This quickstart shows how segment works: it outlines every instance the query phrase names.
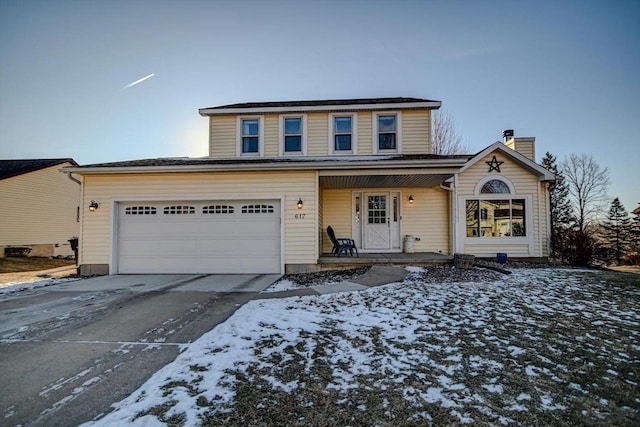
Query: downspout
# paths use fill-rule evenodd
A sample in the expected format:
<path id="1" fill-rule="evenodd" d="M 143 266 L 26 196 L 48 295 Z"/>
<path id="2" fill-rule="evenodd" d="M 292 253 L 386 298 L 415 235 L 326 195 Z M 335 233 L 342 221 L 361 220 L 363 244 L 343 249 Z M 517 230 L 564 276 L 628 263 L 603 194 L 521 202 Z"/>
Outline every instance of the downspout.
<path id="1" fill-rule="evenodd" d="M 538 246 L 540 253 L 536 254 L 535 251 L 535 246 L 533 249 L 534 254 L 529 256 L 537 256 L 542 257 L 542 251 L 543 253 L 542 244 L 542 234 L 540 229 L 542 224 L 540 207 L 541 205 L 541 182 L 538 182 L 537 189 L 537 210 L 538 228 L 535 233 L 538 241 Z"/>
<path id="2" fill-rule="evenodd" d="M 79 229 L 81 229 L 81 211 L 80 207 L 82 204 L 82 182 L 72 176 L 72 172 L 67 172 L 67 177 L 72 181 L 79 185 L 79 204 L 77 207 L 77 221 L 79 224 Z M 79 244 L 80 240 L 80 236 L 75 236 L 76 241 L 75 244 L 77 245 L 74 251 L 76 259 L 76 271 L 79 275 L 80 271 L 80 256 L 79 258 L 80 249 Z"/>
<path id="3" fill-rule="evenodd" d="M 67 174 L 68 178 L 79 185 L 81 185 L 81 181 L 78 180 L 73 177 L 72 174 L 74 172 L 67 172 Z"/>
<path id="4" fill-rule="evenodd" d="M 450 186 L 447 187 L 440 183 L 440 188 L 444 189 L 450 193 L 450 201 L 451 211 L 452 211 L 450 215 L 451 219 L 450 237 L 451 243 L 451 252 L 454 253 L 456 252 L 456 235 L 457 213 L 456 188 L 455 181 L 457 181 L 457 173 L 454 177 L 454 182 L 452 182 Z"/>

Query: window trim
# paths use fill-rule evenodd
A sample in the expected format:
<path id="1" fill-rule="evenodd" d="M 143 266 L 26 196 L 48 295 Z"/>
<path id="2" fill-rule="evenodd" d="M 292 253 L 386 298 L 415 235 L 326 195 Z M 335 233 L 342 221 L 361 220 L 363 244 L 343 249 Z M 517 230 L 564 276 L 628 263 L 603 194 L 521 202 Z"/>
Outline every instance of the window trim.
<path id="1" fill-rule="evenodd" d="M 503 181 L 508 187 L 510 192 L 508 196 L 513 196 L 517 194 L 514 184 L 507 178 L 502 175 L 491 174 L 486 176 L 482 179 L 478 181 L 474 189 L 474 194 L 479 196 L 483 196 L 491 193 L 481 193 L 481 190 L 486 183 L 490 181 L 495 180 Z M 496 193 L 499 194 L 508 194 L 506 193 Z"/>
<path id="2" fill-rule="evenodd" d="M 236 153 L 237 157 L 264 157 L 264 122 L 265 124 L 264 116 L 248 115 L 238 116 L 236 119 Z M 243 139 L 242 130 L 242 124 L 243 120 L 255 120 L 258 120 L 258 153 L 243 153 L 242 148 L 242 137 Z"/>
<path id="3" fill-rule="evenodd" d="M 397 154 L 402 154 L 402 115 L 400 111 L 378 111 L 373 113 L 372 114 L 372 134 L 373 154 L 386 154 L 388 153 Z M 396 115 L 396 149 L 392 150 L 382 149 L 379 148 L 378 121 L 380 116 L 388 116 L 391 115 Z"/>
<path id="4" fill-rule="evenodd" d="M 328 146 L 330 155 L 358 155 L 358 140 L 357 136 L 358 132 L 358 114 L 355 112 L 351 112 L 339 113 L 337 112 L 328 114 Z M 352 127 L 351 132 L 351 150 L 335 150 L 335 117 L 351 117 L 351 123 Z"/>
<path id="5" fill-rule="evenodd" d="M 533 223 L 535 219 L 535 214 L 533 210 L 533 195 L 507 194 L 503 193 L 501 194 L 477 194 L 458 197 L 458 204 L 460 211 L 458 223 L 458 234 L 462 239 L 462 244 L 479 245 L 494 245 L 498 244 L 505 245 L 529 245 L 529 252 L 532 253 L 534 244 L 534 232 Z M 511 201 L 515 199 L 525 200 L 525 236 L 481 237 L 483 236 L 467 236 L 466 215 L 466 205 L 468 200 L 503 200 L 508 199 Z"/>
<path id="6" fill-rule="evenodd" d="M 307 156 L 307 114 L 284 114 L 279 116 L 279 156 Z M 297 152 L 287 152 L 285 149 L 285 133 L 284 135 L 285 127 L 284 125 L 287 118 L 301 118 L 301 151 Z"/>

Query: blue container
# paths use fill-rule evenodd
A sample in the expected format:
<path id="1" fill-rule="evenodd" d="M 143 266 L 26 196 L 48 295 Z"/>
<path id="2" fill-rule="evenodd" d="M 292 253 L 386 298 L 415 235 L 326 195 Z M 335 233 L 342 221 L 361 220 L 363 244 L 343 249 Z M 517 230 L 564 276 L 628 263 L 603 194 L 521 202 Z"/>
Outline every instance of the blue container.
<path id="1" fill-rule="evenodd" d="M 505 264 L 506 263 L 508 258 L 506 253 L 497 253 L 497 262 L 501 264 Z"/>

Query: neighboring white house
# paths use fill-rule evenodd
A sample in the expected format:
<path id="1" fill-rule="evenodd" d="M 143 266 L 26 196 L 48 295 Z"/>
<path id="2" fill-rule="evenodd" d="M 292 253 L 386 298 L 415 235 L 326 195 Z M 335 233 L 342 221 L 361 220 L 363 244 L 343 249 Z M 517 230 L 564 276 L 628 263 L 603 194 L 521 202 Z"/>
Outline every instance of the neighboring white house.
<path id="1" fill-rule="evenodd" d="M 431 112 L 442 104 L 438 102 L 414 97 L 246 103 L 200 109 L 200 114 L 209 120 L 209 158 L 151 159 L 70 167 L 65 170 L 83 178 L 80 266 L 82 274 L 131 273 L 275 273 L 318 269 L 319 258 L 333 249 L 325 230 L 330 224 L 338 235 L 352 237 L 361 253 L 402 252 L 404 235 L 419 237 L 414 251 L 450 254 L 456 252 L 492 257 L 505 252 L 511 257 L 547 258 L 549 225 L 547 182 L 556 178 L 535 162 L 535 138 L 514 138 L 512 132 L 505 133 L 505 142 L 496 142 L 475 155 L 432 155 Z M 99 203 L 99 209 L 88 210 L 92 201 Z"/>
<path id="2" fill-rule="evenodd" d="M 27 247 L 31 249 L 29 256 L 68 256 L 73 254 L 68 240 L 79 235 L 79 214 L 80 186 L 78 182 L 70 180 L 66 175 L 60 173 L 60 168 L 78 165 L 73 159 L 66 159 L 42 159 L 0 160 L 0 256 L 4 256 L 6 247 Z"/>

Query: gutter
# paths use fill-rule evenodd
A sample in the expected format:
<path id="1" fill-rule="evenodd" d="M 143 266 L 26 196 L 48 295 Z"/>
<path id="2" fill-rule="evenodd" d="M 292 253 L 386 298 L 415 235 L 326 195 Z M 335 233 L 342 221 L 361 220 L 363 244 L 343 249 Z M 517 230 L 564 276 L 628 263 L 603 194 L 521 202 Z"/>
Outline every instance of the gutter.
<path id="1" fill-rule="evenodd" d="M 271 170 L 276 171 L 299 170 L 325 170 L 372 169 L 407 168 L 459 168 L 466 163 L 467 159 L 454 160 L 448 159 L 444 160 L 434 160 L 427 163 L 423 160 L 402 161 L 350 162 L 328 162 L 307 164 L 303 163 L 277 164 L 271 163 L 249 164 L 225 164 L 154 166 L 76 167 L 68 167 L 62 170 L 67 173 L 77 173 L 82 175 L 101 174 L 144 173 L 174 173 L 183 172 L 248 171 L 258 171 Z"/>

